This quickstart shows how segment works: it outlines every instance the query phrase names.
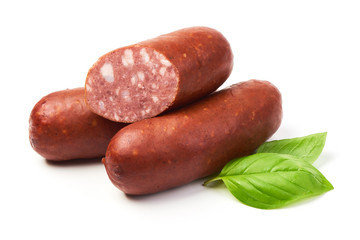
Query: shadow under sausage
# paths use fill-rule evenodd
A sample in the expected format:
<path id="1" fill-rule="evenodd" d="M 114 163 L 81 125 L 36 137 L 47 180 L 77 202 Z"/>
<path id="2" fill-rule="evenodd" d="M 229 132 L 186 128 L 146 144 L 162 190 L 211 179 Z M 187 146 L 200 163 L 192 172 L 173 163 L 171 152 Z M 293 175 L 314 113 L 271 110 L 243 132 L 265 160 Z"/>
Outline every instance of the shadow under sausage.
<path id="1" fill-rule="evenodd" d="M 158 199 L 159 202 L 170 201 L 181 199 L 189 197 L 193 197 L 195 195 L 202 193 L 200 192 L 210 190 L 205 186 L 203 184 L 209 177 L 204 178 L 198 179 L 184 185 L 176 187 L 159 192 L 150 194 L 142 195 L 135 195 L 125 194 L 126 198 L 132 201 L 137 202 L 157 202 Z M 225 184 L 219 184 L 220 180 L 219 183 L 215 182 L 211 184 L 211 188 L 223 188 Z"/>
<path id="2" fill-rule="evenodd" d="M 125 194 L 126 198 L 131 201 L 139 203 L 146 203 L 167 202 L 171 202 L 171 201 L 180 199 L 190 195 L 196 194 L 196 192 L 191 185 L 194 183 L 190 183 L 182 186 L 169 189 L 160 192 L 142 195 L 135 195 Z"/>
<path id="3" fill-rule="evenodd" d="M 57 167 L 71 167 L 75 166 L 92 165 L 98 165 L 102 164 L 102 157 L 97 157 L 99 158 L 80 159 L 78 159 L 59 161 L 50 160 L 46 159 L 46 161 L 47 165 Z"/>

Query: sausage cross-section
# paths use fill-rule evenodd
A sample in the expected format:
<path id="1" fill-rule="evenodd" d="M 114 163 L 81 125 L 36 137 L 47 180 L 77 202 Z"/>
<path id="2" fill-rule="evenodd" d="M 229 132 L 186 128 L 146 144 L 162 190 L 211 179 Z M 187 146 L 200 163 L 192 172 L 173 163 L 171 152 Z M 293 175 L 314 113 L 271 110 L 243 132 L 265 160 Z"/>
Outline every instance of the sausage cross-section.
<path id="1" fill-rule="evenodd" d="M 205 27 L 192 27 L 183 29 L 132 45 L 114 50 L 102 56 L 90 69 L 87 76 L 85 85 L 87 102 L 91 110 L 99 115 L 111 120 L 119 122 L 134 122 L 155 116 L 167 110 L 177 108 L 207 95 L 216 90 L 230 75 L 233 65 L 233 55 L 229 43 L 221 33 L 213 29 Z"/>
<path id="2" fill-rule="evenodd" d="M 84 94 L 85 92 L 84 88 L 75 88 L 77 89 L 65 90 L 52 93 L 42 98 L 34 107 L 30 115 L 29 124 L 29 137 L 31 145 L 35 151 L 48 160 L 69 160 L 74 159 L 104 157 L 107 146 L 110 140 L 125 124 L 110 121 L 99 116 L 90 111 L 85 102 Z"/>
<path id="3" fill-rule="evenodd" d="M 281 95 L 277 88 L 268 81 L 249 80 L 218 91 L 190 105 L 159 116 L 134 123 L 122 129 L 114 136 L 110 142 L 103 162 L 109 177 L 113 184 L 127 194 L 136 195 L 154 193 L 185 184 L 197 179 L 219 172 L 227 162 L 237 157 L 251 154 L 263 143 L 274 134 L 280 125 L 282 117 L 282 110 Z"/>

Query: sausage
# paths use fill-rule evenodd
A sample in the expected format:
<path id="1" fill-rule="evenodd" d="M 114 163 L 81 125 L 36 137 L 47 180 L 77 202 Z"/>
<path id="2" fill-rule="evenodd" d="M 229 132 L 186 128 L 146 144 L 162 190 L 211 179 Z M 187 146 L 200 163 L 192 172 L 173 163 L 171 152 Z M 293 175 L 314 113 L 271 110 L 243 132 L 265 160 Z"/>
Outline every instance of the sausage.
<path id="1" fill-rule="evenodd" d="M 97 62 L 92 66 L 88 73 L 85 86 L 86 92 L 86 101 L 93 112 L 108 119 L 119 122 L 134 122 L 158 115 L 166 110 L 177 108 L 207 95 L 216 90 L 230 75 L 233 65 L 233 55 L 229 43 L 219 31 L 204 27 L 192 27 L 183 29 L 132 45 L 114 50 L 99 58 Z"/>
<path id="2" fill-rule="evenodd" d="M 113 122 L 103 118 L 91 112 L 85 103 L 84 94 L 84 88 L 75 88 L 77 89 L 65 90 L 52 93 L 42 98 L 34 107 L 30 115 L 29 124 L 29 138 L 31 145 L 35 151 L 48 160 L 64 160 L 103 157 L 105 154 L 107 146 L 110 140 L 116 133 L 119 130 L 127 124 L 121 123 Z"/>
<path id="3" fill-rule="evenodd" d="M 280 125 L 282 117 L 282 110 L 281 95 L 277 88 L 269 82 L 257 80 L 249 80 L 218 91 L 201 100 L 187 106 L 160 116 L 134 123 L 122 129 L 114 136 L 110 142 L 103 162 L 109 177 L 113 184 L 125 193 L 131 195 L 151 194 L 185 184 L 197 179 L 219 172 L 227 162 L 235 158 L 251 154 L 275 132 Z"/>

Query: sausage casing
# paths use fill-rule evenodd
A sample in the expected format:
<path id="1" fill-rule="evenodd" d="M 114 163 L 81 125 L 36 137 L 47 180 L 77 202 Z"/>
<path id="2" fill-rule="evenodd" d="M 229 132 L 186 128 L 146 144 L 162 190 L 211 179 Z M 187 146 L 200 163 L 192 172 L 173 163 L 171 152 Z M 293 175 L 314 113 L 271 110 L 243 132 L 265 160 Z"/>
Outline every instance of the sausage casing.
<path id="1" fill-rule="evenodd" d="M 154 193 L 185 184 L 197 179 L 219 172 L 227 162 L 235 158 L 251 154 L 275 132 L 280 125 L 282 117 L 282 110 L 281 95 L 277 88 L 267 81 L 249 80 L 214 93 L 201 100 L 182 108 L 160 116 L 134 123 L 120 130 L 112 139 L 107 149 L 106 156 L 103 160 L 108 175 L 113 184 L 127 194 L 137 195 Z"/>
<path id="2" fill-rule="evenodd" d="M 30 115 L 29 124 L 29 137 L 31 145 L 35 151 L 48 160 L 64 160 L 101 157 L 105 155 L 106 149 L 109 142 L 116 132 L 127 124 L 121 123 L 113 122 L 97 115 L 90 111 L 85 102 L 84 95 L 84 88 L 75 88 L 77 89 L 66 90 L 55 92 L 43 97 L 34 107 Z"/>

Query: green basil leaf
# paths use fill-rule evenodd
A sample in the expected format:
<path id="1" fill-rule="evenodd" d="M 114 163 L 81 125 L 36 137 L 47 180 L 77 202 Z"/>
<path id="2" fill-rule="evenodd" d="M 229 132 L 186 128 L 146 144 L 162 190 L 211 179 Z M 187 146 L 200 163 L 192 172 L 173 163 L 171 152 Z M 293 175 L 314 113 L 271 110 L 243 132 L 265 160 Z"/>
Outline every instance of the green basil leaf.
<path id="1" fill-rule="evenodd" d="M 245 204 L 254 207 L 264 209 L 270 209 L 279 208 L 301 199 L 319 195 L 333 189 L 331 184 L 316 168 L 309 163 L 291 155 L 272 153 L 259 153 L 244 157 L 232 160 L 226 165 L 218 176 L 205 182 L 205 185 L 213 181 L 222 180 L 231 193 L 240 201 Z"/>
<path id="2" fill-rule="evenodd" d="M 266 142 L 257 149 L 256 153 L 276 153 L 287 154 L 295 156 L 310 163 L 312 163 L 318 158 L 322 151 L 325 144 L 327 133 L 325 132 L 323 133 L 319 133 L 301 137 L 289 139 L 277 140 Z"/>

